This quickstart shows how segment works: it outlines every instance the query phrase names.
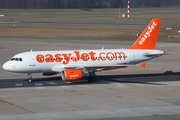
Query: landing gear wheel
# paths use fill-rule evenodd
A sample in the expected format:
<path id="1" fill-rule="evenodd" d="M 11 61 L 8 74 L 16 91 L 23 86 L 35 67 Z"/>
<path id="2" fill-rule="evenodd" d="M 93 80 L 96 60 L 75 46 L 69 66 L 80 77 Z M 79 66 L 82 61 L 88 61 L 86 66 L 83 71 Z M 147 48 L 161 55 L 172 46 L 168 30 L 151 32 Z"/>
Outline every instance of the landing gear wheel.
<path id="1" fill-rule="evenodd" d="M 32 74 L 30 73 L 28 73 L 28 78 L 27 82 L 30 83 L 32 82 L 31 77 L 32 79 Z"/>
<path id="2" fill-rule="evenodd" d="M 30 83 L 33 81 L 29 79 L 28 78 L 27 82 Z"/>
<path id="3" fill-rule="evenodd" d="M 89 81 L 87 82 L 95 82 L 96 81 L 94 77 L 90 77 L 90 75 L 87 80 Z"/>

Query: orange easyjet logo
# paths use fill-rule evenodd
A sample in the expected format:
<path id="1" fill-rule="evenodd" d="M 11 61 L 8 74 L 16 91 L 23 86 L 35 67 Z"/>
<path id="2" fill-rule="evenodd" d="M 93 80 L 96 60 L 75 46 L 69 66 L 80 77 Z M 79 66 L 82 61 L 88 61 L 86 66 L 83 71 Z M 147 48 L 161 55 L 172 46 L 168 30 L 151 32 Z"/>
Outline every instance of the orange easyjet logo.
<path id="1" fill-rule="evenodd" d="M 139 42 L 140 45 L 142 45 L 149 36 L 150 38 L 152 30 L 157 26 L 157 23 L 153 22 L 152 25 L 151 25 L 148 27 L 146 32 Z"/>
<path id="2" fill-rule="evenodd" d="M 126 60 L 126 56 L 127 57 L 124 52 L 106 52 L 108 53 L 102 52 L 98 55 L 96 55 L 98 54 L 92 51 L 88 53 L 81 53 L 80 55 L 80 51 L 73 51 L 73 53 L 69 53 L 57 54 L 53 55 L 51 54 L 41 55 L 43 54 L 38 54 L 36 57 L 37 62 L 41 63 L 46 62 L 46 63 L 61 62 L 65 65 L 69 63 L 70 59 L 71 60 L 75 62 L 82 60 L 83 61 L 90 61 L 88 60 L 95 61 L 103 61 L 110 60 L 108 61 L 117 60 L 119 59 L 120 61 L 123 57 L 124 60 Z"/>

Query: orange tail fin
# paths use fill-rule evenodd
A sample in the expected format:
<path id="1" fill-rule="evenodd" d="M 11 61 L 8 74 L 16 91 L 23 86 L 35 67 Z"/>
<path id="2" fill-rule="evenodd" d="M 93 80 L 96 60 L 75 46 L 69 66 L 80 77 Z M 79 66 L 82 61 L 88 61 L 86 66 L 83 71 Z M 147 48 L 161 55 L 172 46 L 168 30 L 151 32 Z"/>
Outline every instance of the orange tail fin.
<path id="1" fill-rule="evenodd" d="M 159 31 L 161 22 L 161 18 L 156 18 L 158 19 L 153 19 L 150 23 L 146 28 L 139 38 L 138 37 L 137 41 L 130 47 L 126 49 L 155 49 L 156 43 L 158 36 Z"/>

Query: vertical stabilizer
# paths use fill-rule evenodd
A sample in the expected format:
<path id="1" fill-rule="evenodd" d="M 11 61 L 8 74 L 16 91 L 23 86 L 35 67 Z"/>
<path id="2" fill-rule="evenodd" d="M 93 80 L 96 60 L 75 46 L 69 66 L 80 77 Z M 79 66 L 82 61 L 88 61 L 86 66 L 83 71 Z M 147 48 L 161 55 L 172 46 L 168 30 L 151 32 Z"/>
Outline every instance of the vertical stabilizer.
<path id="1" fill-rule="evenodd" d="M 161 18 L 156 18 L 158 19 L 153 19 L 143 32 L 139 38 L 138 37 L 137 41 L 130 47 L 126 49 L 155 49 L 156 44 L 159 32 L 161 22 Z"/>

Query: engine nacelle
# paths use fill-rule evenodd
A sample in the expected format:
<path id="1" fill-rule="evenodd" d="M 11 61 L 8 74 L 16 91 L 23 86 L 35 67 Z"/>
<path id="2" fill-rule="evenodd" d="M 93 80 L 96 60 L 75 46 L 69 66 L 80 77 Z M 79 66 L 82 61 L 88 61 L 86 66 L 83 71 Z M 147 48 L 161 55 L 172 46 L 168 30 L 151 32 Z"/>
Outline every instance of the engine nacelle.
<path id="1" fill-rule="evenodd" d="M 73 81 L 80 80 L 82 78 L 83 74 L 82 75 L 82 70 L 74 69 L 66 69 L 62 71 L 61 76 L 64 81 Z"/>
<path id="2" fill-rule="evenodd" d="M 42 73 L 43 76 L 49 76 L 54 75 L 59 73 L 55 72 L 50 72 L 48 73 Z"/>

